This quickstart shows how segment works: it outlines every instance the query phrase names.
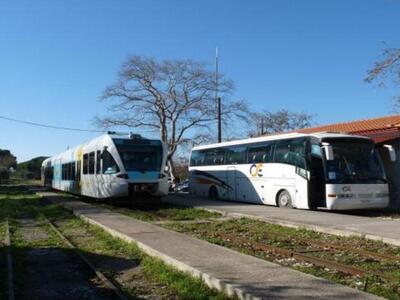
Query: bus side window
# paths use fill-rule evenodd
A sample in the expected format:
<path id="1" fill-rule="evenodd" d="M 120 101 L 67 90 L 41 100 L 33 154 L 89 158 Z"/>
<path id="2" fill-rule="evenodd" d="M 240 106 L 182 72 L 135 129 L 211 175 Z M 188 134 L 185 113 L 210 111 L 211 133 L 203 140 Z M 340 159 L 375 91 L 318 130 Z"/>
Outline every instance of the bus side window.
<path id="1" fill-rule="evenodd" d="M 266 162 L 270 161 L 271 153 L 271 145 L 264 145 L 262 146 L 252 146 L 248 148 L 248 163 L 266 163 Z"/>
<path id="2" fill-rule="evenodd" d="M 205 155 L 205 151 L 201 150 L 194 150 L 196 151 L 192 151 L 192 153 L 190 165 L 193 166 L 200 166 L 204 165 Z"/>
<path id="3" fill-rule="evenodd" d="M 224 149 L 222 148 L 217 148 L 219 149 L 215 149 L 214 158 L 214 165 L 223 165 L 225 163 L 224 160 Z"/>
<path id="4" fill-rule="evenodd" d="M 104 150 L 103 155 L 103 174 L 112 174 L 120 172 L 117 164 L 111 154 L 106 150 Z"/>
<path id="5" fill-rule="evenodd" d="M 214 165 L 215 163 L 214 164 L 215 153 L 215 149 L 209 149 L 205 151 L 205 161 L 204 165 Z"/>
<path id="6" fill-rule="evenodd" d="M 278 142 L 275 149 L 274 161 L 278 163 L 287 163 L 287 155 L 289 151 L 289 145 L 288 141 L 280 141 L 282 142 Z"/>
<path id="7" fill-rule="evenodd" d="M 311 153 L 316 156 L 321 157 L 322 157 L 322 151 L 320 146 L 316 144 L 312 144 L 311 147 Z"/>
<path id="8" fill-rule="evenodd" d="M 307 168 L 306 167 L 305 152 L 305 146 L 304 139 L 295 139 L 291 140 L 285 140 L 278 143 L 275 150 L 275 162 L 283 163 L 292 165 L 297 166 L 303 169 Z"/>
<path id="9" fill-rule="evenodd" d="M 228 147 L 226 150 L 225 154 L 225 158 L 226 164 L 242 164 L 246 163 L 246 153 L 247 148 L 244 146 L 234 146 L 232 147 Z"/>

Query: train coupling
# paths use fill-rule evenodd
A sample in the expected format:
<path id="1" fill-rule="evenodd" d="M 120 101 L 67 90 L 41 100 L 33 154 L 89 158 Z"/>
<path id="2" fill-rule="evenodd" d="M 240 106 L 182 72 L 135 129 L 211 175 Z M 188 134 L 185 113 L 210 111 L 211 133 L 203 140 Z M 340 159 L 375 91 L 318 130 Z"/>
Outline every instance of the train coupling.
<path id="1" fill-rule="evenodd" d="M 129 183 L 129 187 L 128 185 L 129 191 L 129 195 L 132 195 L 138 193 L 154 193 L 157 191 L 158 187 L 158 183 Z"/>

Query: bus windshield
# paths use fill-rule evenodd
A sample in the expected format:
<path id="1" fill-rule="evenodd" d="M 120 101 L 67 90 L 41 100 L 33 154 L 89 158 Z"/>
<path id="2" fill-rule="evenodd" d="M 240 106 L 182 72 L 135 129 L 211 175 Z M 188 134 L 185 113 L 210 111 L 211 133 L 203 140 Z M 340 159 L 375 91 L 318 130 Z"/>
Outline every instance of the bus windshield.
<path id="1" fill-rule="evenodd" d="M 327 178 L 330 183 L 342 183 L 346 184 L 357 183 L 386 183 L 385 175 L 381 161 L 376 149 L 372 143 L 366 143 L 342 141 L 333 141 L 329 143 L 333 146 L 334 160 L 326 161 Z"/>
<path id="2" fill-rule="evenodd" d="M 161 167 L 162 159 L 162 146 L 158 145 L 116 145 L 124 166 L 127 172 L 132 171 L 138 171 L 142 172 L 151 171 L 160 171 Z"/>

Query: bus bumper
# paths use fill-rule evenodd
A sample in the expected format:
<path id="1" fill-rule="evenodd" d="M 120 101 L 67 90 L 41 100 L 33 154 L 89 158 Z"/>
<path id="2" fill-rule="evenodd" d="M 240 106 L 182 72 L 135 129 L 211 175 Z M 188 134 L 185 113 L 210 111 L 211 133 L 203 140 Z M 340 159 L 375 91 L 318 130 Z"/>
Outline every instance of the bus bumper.
<path id="1" fill-rule="evenodd" d="M 327 184 L 326 189 L 326 197 L 327 209 L 334 210 L 344 210 L 363 209 L 386 208 L 389 204 L 389 197 L 388 186 L 385 184 Z"/>

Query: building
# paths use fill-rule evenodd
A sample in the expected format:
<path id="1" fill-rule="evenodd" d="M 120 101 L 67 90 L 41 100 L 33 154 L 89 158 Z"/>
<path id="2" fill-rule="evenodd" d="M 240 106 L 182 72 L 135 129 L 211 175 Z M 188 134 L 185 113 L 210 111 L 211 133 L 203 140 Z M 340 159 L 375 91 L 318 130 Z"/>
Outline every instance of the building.
<path id="1" fill-rule="evenodd" d="M 391 145 L 395 148 L 397 159 L 395 163 L 391 161 L 387 150 L 382 148 L 380 150 L 390 187 L 390 204 L 391 208 L 400 209 L 400 115 L 393 115 L 384 117 L 334 124 L 296 130 L 296 132 L 307 133 L 324 132 L 324 131 L 344 133 L 366 136 L 372 138 L 378 146 Z"/>

